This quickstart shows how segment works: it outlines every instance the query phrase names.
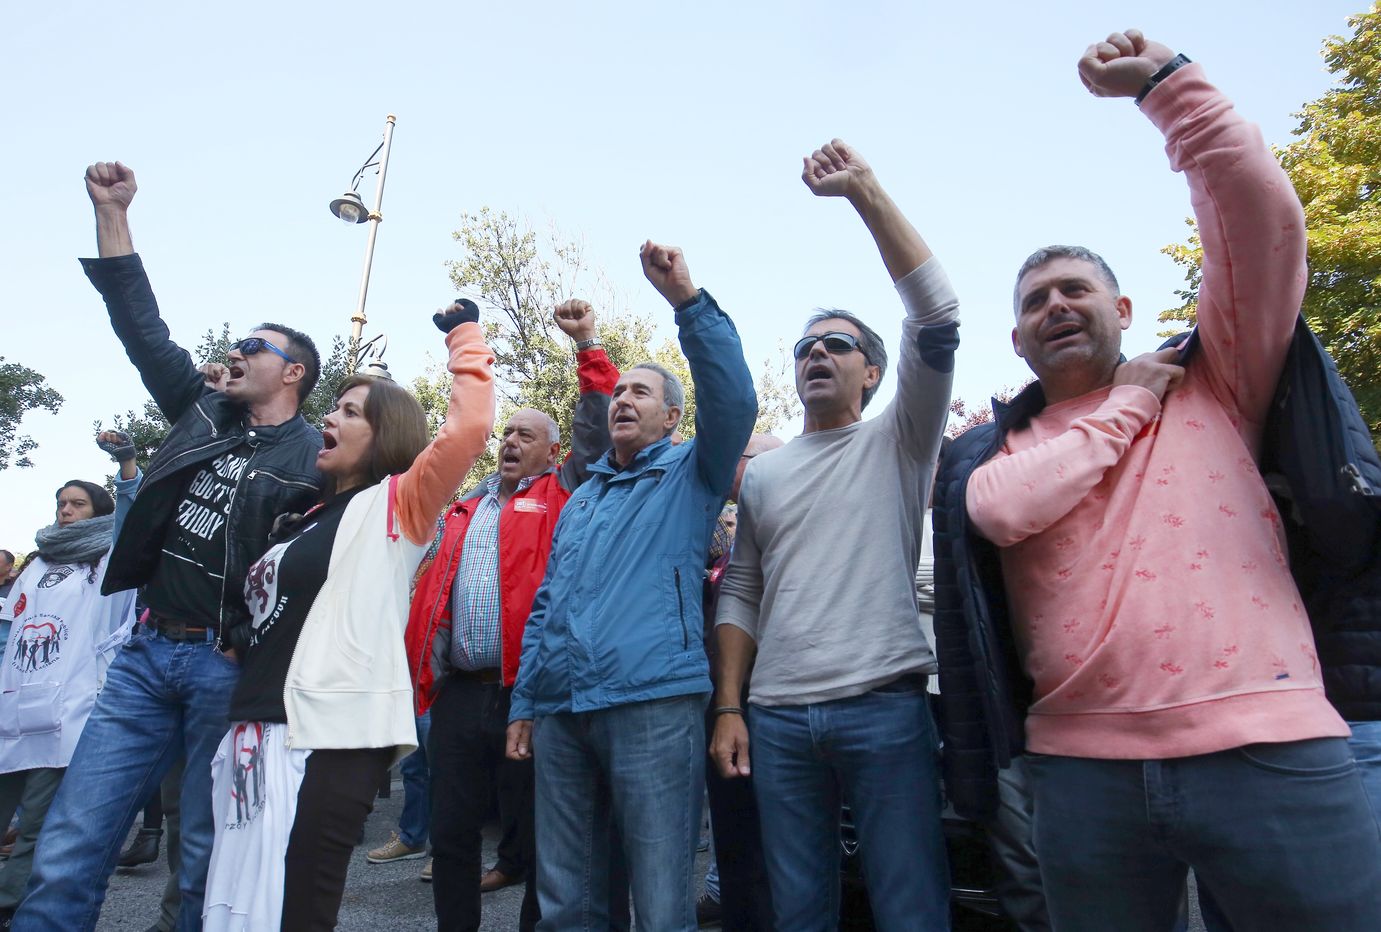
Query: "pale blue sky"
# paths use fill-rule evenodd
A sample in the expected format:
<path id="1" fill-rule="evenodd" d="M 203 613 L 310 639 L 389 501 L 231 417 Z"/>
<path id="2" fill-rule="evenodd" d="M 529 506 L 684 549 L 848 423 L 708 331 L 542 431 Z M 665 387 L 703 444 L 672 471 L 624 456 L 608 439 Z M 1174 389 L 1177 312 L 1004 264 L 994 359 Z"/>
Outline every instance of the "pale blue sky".
<path id="1" fill-rule="evenodd" d="M 1129 101 L 1096 101 L 1079 85 L 1073 64 L 1087 43 L 1131 24 L 1195 58 L 1275 144 L 1288 143 L 1296 109 L 1329 86 L 1318 50 L 1366 1 L 983 3 L 406 3 L 93 4 L 51 0 L 10 10 L 0 80 L 6 90 L 6 223 L 0 237 L 0 355 L 42 371 L 67 399 L 60 415 L 31 414 L 23 428 L 41 442 L 34 469 L 0 471 L 0 546 L 28 551 L 34 530 L 52 520 L 52 492 L 67 478 L 101 479 L 113 468 L 90 440 L 91 421 L 142 405 L 145 395 L 75 257 L 94 254 L 93 222 L 81 178 L 88 162 L 119 159 L 135 168 L 141 188 L 131 215 L 134 236 L 175 337 L 191 347 L 204 330 L 228 320 L 237 333 L 267 318 L 306 329 L 324 346 L 349 327 L 364 252 L 364 227 L 346 228 L 325 209 L 379 139 L 387 112 L 399 115 L 370 294 L 368 335 L 388 331 L 390 366 L 402 380 L 419 373 L 439 344 L 427 317 L 452 291 L 443 263 L 460 255 L 450 237 L 462 212 L 490 205 L 577 236 L 633 308 L 669 324 L 669 311 L 640 276 L 635 251 L 645 237 L 683 246 L 696 282 L 712 290 L 738 325 L 755 371 L 817 306 L 849 307 L 875 323 L 895 349 L 900 309 L 868 236 L 844 202 L 814 199 L 799 181 L 800 157 L 835 135 L 861 150 L 947 267 L 964 304 L 956 392 L 973 402 L 1028 375 L 1009 347 L 1011 275 L 1032 248 L 1052 242 L 1083 242 L 1106 256 L 1139 314 L 1124 346 L 1135 353 L 1155 345 L 1155 313 L 1170 304 L 1183 275 L 1157 249 L 1182 236 L 1189 202 L 1183 179 L 1169 172 L 1158 135 Z M 372 201 L 373 174 L 360 189 Z"/>

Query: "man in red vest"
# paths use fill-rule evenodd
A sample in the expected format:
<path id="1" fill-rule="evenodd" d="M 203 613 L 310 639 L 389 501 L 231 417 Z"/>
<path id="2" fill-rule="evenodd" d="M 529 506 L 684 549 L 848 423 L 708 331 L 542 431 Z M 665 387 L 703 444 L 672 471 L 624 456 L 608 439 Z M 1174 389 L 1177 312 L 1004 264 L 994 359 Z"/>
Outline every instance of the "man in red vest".
<path id="1" fill-rule="evenodd" d="M 479 929 L 481 909 L 481 830 L 489 803 L 491 775 L 497 779 L 502 820 L 518 825 L 518 848 L 523 864 L 494 869 L 509 876 L 527 871 L 527 888 L 520 921 L 521 930 L 533 929 L 537 920 L 533 827 L 533 763 L 504 758 L 510 692 L 518 670 L 523 632 L 535 594 L 545 574 L 554 528 L 570 493 L 587 479 L 587 466 L 609 448 L 608 413 L 611 392 L 620 376 L 596 338 L 594 309 L 585 301 L 569 300 L 555 309 L 556 324 L 575 341 L 580 386 L 570 454 L 559 462 L 560 438 L 556 422 L 548 414 L 528 407 L 515 412 L 504 427 L 497 471 L 447 511 L 438 550 L 416 584 L 406 636 L 418 714 L 432 708 L 429 753 L 432 784 L 433 895 L 439 929 Z"/>

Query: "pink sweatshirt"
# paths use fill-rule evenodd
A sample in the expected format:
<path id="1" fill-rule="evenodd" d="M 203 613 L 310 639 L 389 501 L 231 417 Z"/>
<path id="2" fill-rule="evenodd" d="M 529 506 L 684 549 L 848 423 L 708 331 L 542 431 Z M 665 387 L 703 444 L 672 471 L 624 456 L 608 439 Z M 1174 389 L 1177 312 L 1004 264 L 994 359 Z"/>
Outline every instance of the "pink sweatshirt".
<path id="1" fill-rule="evenodd" d="M 1291 337 L 1306 280 L 1303 212 L 1289 182 L 1255 127 L 1243 121 L 1194 64 L 1179 70 L 1145 99 L 1142 109 L 1165 135 L 1171 166 L 1186 174 L 1205 252 L 1198 315 L 1202 346 L 1188 363 L 1184 380 L 1161 401 L 1141 386 L 1109 387 L 1048 407 L 1028 425 L 1009 434 L 1003 451 L 971 476 L 967 492 L 969 514 L 980 533 L 999 546 L 1016 641 L 1036 691 L 1026 724 L 1028 749 L 1040 753 L 1107 759 L 1155 759 L 1203 754 L 1248 744 L 1348 735 L 1348 728 L 1324 697 L 1311 630 L 1287 565 L 1280 517 L 1256 468 L 1262 426 Z"/>

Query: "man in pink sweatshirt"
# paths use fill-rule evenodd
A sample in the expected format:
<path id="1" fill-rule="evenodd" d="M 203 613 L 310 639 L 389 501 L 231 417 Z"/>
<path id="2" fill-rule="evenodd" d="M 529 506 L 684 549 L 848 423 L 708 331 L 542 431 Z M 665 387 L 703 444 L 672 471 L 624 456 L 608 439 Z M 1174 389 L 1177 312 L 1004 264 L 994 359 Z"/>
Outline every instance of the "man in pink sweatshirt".
<path id="1" fill-rule="evenodd" d="M 1049 246 L 1027 259 L 1017 276 L 1013 346 L 1039 379 L 987 428 L 958 442 L 940 479 L 936 551 L 951 566 L 937 569 L 939 662 L 947 715 L 947 765 L 963 799 L 975 771 L 1025 750 L 1035 805 L 1035 841 L 1053 925 L 1060 930 L 1167 930 L 1173 927 L 1188 866 L 1210 885 L 1234 929 L 1373 929 L 1381 927 L 1381 842 L 1346 742 L 1348 728 L 1324 697 L 1310 626 L 1288 568 L 1279 514 L 1256 468 L 1261 430 L 1290 340 L 1306 282 L 1304 217 L 1296 195 L 1261 136 L 1187 59 L 1131 30 L 1090 46 L 1079 63 L 1080 79 L 1096 97 L 1132 97 L 1165 137 L 1172 168 L 1186 175 L 1205 252 L 1197 315 L 1202 347 L 1186 360 L 1173 349 L 1122 360 L 1121 334 L 1132 322 L 1132 304 L 1101 257 L 1081 247 Z M 973 809 L 991 798 L 976 792 Z"/>

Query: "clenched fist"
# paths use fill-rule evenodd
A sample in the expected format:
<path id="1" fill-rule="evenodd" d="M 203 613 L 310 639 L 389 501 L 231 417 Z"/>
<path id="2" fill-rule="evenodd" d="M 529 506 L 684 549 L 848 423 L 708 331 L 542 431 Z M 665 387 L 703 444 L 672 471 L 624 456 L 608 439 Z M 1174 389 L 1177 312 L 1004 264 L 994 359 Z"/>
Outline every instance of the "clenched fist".
<path id="1" fill-rule="evenodd" d="M 698 292 L 691 279 L 682 250 L 676 247 L 655 244 L 649 239 L 640 249 L 640 258 L 645 277 L 674 308 L 695 298 Z"/>
<path id="2" fill-rule="evenodd" d="M 803 159 L 802 180 L 814 195 L 854 197 L 863 194 L 867 188 L 875 183 L 875 177 L 871 168 L 859 153 L 837 137 Z"/>
<path id="3" fill-rule="evenodd" d="M 1090 45 L 1078 62 L 1078 72 L 1081 80 L 1091 93 L 1100 97 L 1136 97 L 1153 75 L 1174 58 L 1174 52 L 1164 45 L 1147 40 L 1139 30 L 1129 29 L 1110 34 L 1107 39 Z"/>
<path id="4" fill-rule="evenodd" d="M 121 209 L 128 209 L 137 190 L 137 186 L 133 170 L 118 162 L 98 162 L 88 167 L 85 176 L 87 190 L 93 204 L 98 209 L 106 207 Z"/>
<path id="5" fill-rule="evenodd" d="M 596 335 L 596 315 L 593 307 L 589 302 L 579 299 L 569 299 L 556 307 L 553 314 L 555 322 L 562 331 L 574 341 L 578 342 L 594 339 Z"/>

